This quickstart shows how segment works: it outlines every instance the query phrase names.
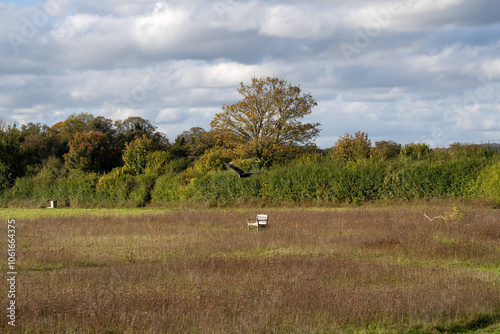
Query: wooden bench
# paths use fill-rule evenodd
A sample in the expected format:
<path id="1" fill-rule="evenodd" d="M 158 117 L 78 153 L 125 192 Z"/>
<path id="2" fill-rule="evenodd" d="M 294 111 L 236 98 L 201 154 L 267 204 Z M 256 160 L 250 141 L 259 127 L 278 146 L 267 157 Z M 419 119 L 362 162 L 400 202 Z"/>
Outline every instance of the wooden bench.
<path id="1" fill-rule="evenodd" d="M 257 227 L 257 231 L 258 229 L 267 227 L 268 221 L 268 215 L 266 214 L 257 214 L 257 215 L 256 219 L 247 219 L 248 229 L 250 230 L 251 227 Z"/>

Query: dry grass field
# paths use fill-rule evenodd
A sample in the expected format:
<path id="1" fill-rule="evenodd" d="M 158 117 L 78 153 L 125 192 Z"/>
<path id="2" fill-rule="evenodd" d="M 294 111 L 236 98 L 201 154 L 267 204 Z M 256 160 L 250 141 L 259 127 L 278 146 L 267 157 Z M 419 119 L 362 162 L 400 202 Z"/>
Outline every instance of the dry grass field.
<path id="1" fill-rule="evenodd" d="M 463 216 L 450 214 L 449 219 L 429 221 L 423 214 L 433 217 L 452 210 L 448 204 L 441 207 L 417 207 L 387 208 L 365 207 L 340 210 L 316 209 L 185 210 L 109 216 L 82 214 L 66 217 L 43 217 L 32 220 L 17 219 L 16 241 L 18 249 L 17 326 L 13 331 L 5 316 L 0 317 L 0 331 L 27 333 L 444 333 L 464 332 L 499 333 L 500 327 L 500 212 L 486 208 L 463 207 L 460 212 Z M 255 217 L 257 212 L 270 214 L 270 227 L 264 231 L 246 230 L 246 219 Z M 1 292 L 5 296 L 8 289 L 4 281 Z M 7 273 L 6 259 L 2 263 L 2 272 Z"/>

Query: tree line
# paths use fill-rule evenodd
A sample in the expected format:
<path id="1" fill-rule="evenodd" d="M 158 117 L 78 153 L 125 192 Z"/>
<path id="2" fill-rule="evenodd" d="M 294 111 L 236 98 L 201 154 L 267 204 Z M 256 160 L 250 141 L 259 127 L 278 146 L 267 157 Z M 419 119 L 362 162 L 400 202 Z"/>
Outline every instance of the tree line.
<path id="1" fill-rule="evenodd" d="M 446 148 L 432 149 L 425 143 L 413 143 L 402 145 L 390 140 L 372 143 L 366 132 L 342 135 L 332 147 L 322 150 L 313 143 L 320 131 L 320 124 L 303 123 L 302 120 L 317 104 L 310 94 L 302 94 L 301 89 L 281 79 L 265 77 L 254 78 L 249 86 L 242 83 L 238 91 L 244 97 L 241 101 L 229 106 L 224 105 L 221 112 L 214 117 L 209 130 L 195 127 L 185 131 L 172 142 L 149 121 L 138 116 L 116 121 L 87 113 L 73 114 L 66 119 L 51 126 L 39 124 L 13 125 L 0 124 L 0 190 L 3 201 L 43 201 L 60 197 L 69 204 L 84 203 L 102 203 L 115 204 L 132 200 L 135 205 L 144 205 L 152 201 L 193 200 L 226 200 L 246 198 L 272 198 L 286 200 L 367 200 L 392 197 L 391 192 L 397 198 L 407 196 L 400 190 L 406 187 L 417 187 L 406 191 L 409 197 L 430 196 L 466 196 L 482 176 L 483 183 L 491 180 L 480 173 L 497 173 L 494 167 L 499 158 L 494 146 L 455 143 Z M 231 173 L 223 173 L 223 160 L 234 163 L 245 170 L 266 170 L 265 174 L 243 184 L 227 178 Z M 430 183 L 412 186 L 398 182 L 398 178 Z M 445 177 L 449 182 L 444 186 L 439 179 L 446 170 L 452 174 Z M 282 177 L 274 171 L 283 171 L 296 178 Z M 460 191 L 456 188 L 460 182 L 468 184 Z M 495 190 L 495 183 L 482 187 Z M 434 192 L 432 183 L 443 189 Z M 370 178 L 380 182 L 370 186 Z M 364 183 L 364 190 L 355 189 Z M 430 169 L 435 174 L 427 175 Z"/>

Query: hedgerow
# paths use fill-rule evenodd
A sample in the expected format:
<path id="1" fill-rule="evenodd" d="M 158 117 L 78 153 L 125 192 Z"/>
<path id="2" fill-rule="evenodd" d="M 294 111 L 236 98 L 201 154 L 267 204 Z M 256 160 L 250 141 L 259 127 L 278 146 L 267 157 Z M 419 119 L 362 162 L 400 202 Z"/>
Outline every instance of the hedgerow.
<path id="1" fill-rule="evenodd" d="M 420 159 L 366 159 L 345 161 L 325 159 L 317 156 L 310 159 L 304 157 L 286 164 L 272 166 L 249 178 L 241 179 L 231 170 L 213 170 L 190 168 L 178 172 L 166 171 L 161 175 L 154 173 L 134 175 L 128 171 L 126 167 L 116 168 L 107 174 L 99 174 L 74 171 L 59 174 L 41 173 L 16 179 L 14 186 L 3 193 L 1 202 L 18 201 L 39 202 L 57 200 L 67 205 L 110 205 L 143 206 L 152 202 L 156 203 L 188 201 L 225 203 L 250 200 L 279 201 L 341 202 L 356 203 L 375 200 L 434 198 L 483 198 L 500 203 L 500 165 L 498 156 L 489 157 L 481 156 L 431 156 Z"/>

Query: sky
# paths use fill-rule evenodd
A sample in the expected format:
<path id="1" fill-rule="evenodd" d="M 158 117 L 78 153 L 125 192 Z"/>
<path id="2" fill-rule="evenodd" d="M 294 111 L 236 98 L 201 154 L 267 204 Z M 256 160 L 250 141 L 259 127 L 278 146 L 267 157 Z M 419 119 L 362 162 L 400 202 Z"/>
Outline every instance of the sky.
<path id="1" fill-rule="evenodd" d="M 310 93 L 319 103 L 303 121 L 321 123 L 321 132 L 315 143 L 322 148 L 332 147 L 341 135 L 362 131 L 367 133 L 371 141 L 392 140 L 402 144 L 422 141 L 433 147 L 446 147 L 453 142 L 470 143 L 500 142 L 500 0 L 409 0 L 403 1 L 351 0 L 266 1 L 262 0 L 184 0 L 160 1 L 138 0 L 45 0 L 0 1 L 0 117 L 9 123 L 39 123 L 51 125 L 75 113 L 85 112 L 115 120 L 137 115 L 148 120 L 173 141 L 177 135 L 193 127 L 210 128 L 210 122 L 223 106 L 235 103 L 242 98 L 236 90 L 242 82 L 249 85 L 252 77 L 278 77 L 301 87 L 303 93 Z"/>

